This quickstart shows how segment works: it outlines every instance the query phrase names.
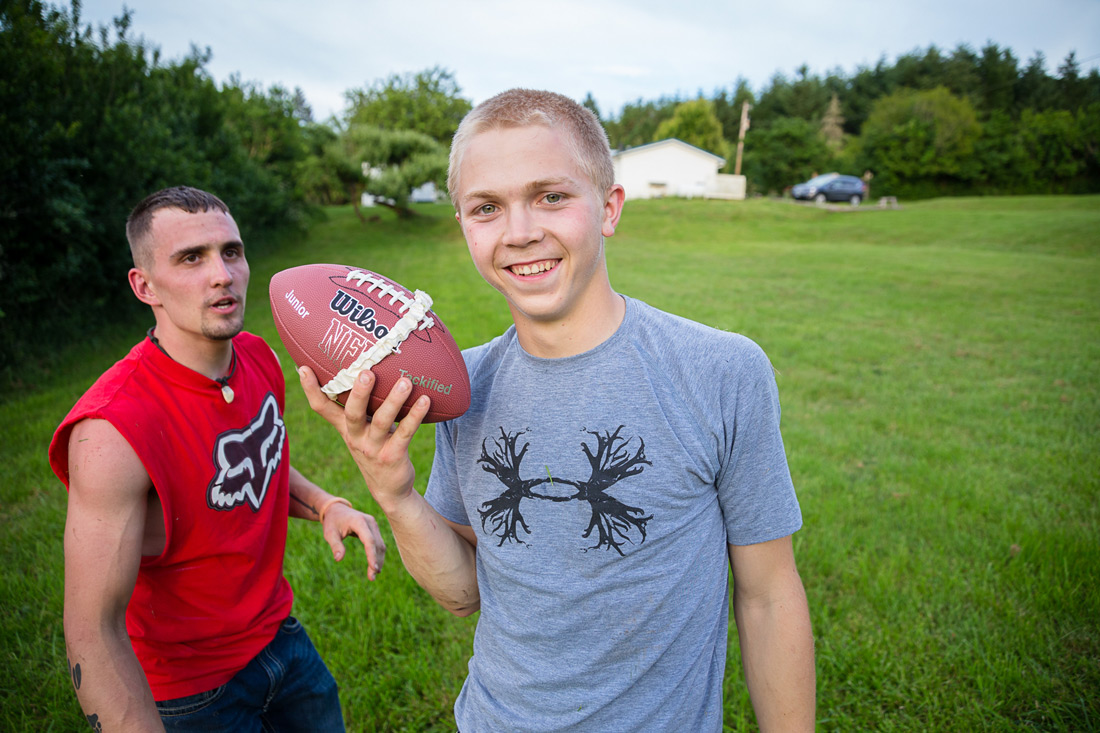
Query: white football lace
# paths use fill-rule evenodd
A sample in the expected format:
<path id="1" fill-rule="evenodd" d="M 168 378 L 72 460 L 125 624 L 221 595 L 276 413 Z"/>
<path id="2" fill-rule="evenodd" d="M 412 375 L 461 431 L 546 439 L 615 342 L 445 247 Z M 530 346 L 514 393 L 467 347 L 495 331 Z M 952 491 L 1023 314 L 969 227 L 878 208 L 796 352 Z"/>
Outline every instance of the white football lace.
<path id="1" fill-rule="evenodd" d="M 367 293 L 379 288 L 381 297 L 391 296 L 390 304 L 395 305 L 399 300 L 402 304 L 398 310 L 403 315 L 388 333 L 377 341 L 351 364 L 337 374 L 321 388 L 333 401 L 342 393 L 350 390 L 355 380 L 362 370 L 371 368 L 391 353 L 400 353 L 400 346 L 413 331 L 422 330 L 434 326 L 434 320 L 426 314 L 434 302 L 427 293 L 417 289 L 411 299 L 378 276 L 370 273 L 356 270 L 348 273 L 346 281 L 357 280 L 360 287 L 369 282 Z"/>

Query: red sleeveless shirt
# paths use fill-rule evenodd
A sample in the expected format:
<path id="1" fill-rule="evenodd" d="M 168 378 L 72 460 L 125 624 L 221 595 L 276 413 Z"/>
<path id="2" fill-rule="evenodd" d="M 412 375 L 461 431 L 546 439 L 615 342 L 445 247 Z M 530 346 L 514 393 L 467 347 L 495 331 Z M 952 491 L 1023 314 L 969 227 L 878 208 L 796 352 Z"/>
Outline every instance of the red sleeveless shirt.
<path id="1" fill-rule="evenodd" d="M 242 332 L 233 340 L 237 364 L 229 382 L 235 398 L 227 403 L 218 383 L 170 359 L 146 339 L 110 369 L 84 394 L 56 431 L 49 452 L 52 469 L 68 488 L 69 438 L 73 425 L 84 418 L 107 419 L 126 439 L 142 461 L 163 506 L 166 546 L 159 556 L 144 556 L 126 615 L 127 631 L 157 701 L 200 693 L 225 683 L 268 644 L 292 608 L 292 591 L 283 574 L 289 503 L 289 449 L 283 419 L 285 385 L 276 356 L 261 338 Z"/>

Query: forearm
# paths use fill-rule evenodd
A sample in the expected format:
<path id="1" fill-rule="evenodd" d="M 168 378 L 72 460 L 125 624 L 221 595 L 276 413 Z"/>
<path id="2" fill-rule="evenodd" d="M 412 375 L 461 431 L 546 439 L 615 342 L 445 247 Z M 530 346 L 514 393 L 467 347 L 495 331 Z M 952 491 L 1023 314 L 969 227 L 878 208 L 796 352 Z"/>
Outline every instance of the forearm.
<path id="1" fill-rule="evenodd" d="M 785 583 L 781 592 L 767 599 L 747 599 L 734 592 L 734 607 L 746 681 L 760 730 L 766 733 L 773 731 L 814 731 L 816 684 L 813 637 L 804 588 L 795 572 Z"/>
<path id="2" fill-rule="evenodd" d="M 290 495 L 289 516 L 314 521 L 320 521 L 322 511 L 330 501 L 334 497 L 307 479 L 292 466 L 289 472 L 289 491 Z"/>
<path id="3" fill-rule="evenodd" d="M 459 535 L 417 491 L 411 491 L 406 496 L 383 507 L 404 565 L 413 578 L 443 607 L 457 616 L 468 616 L 480 608 L 474 547 Z"/>
<path id="4" fill-rule="evenodd" d="M 88 722 L 98 730 L 147 732 L 164 730 L 145 676 L 135 655 L 126 632 L 124 620 L 104 623 L 91 622 L 66 611 L 64 624 L 68 662 L 72 681 L 80 704 Z"/>

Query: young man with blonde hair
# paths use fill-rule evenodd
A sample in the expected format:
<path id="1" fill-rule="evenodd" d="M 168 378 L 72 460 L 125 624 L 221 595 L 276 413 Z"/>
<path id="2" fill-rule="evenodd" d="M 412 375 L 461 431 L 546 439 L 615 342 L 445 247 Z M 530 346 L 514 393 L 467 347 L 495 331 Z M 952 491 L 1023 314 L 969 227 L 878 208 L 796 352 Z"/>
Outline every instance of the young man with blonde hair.
<path id="1" fill-rule="evenodd" d="M 214 195 L 187 186 L 154 192 L 135 207 L 126 225 L 134 261 L 128 280 L 136 297 L 152 309 L 156 326 L 84 394 L 58 428 L 50 448 L 51 466 L 69 490 L 64 542 L 65 566 L 64 632 L 73 684 L 90 726 L 99 731 L 343 732 L 337 685 L 292 611 L 293 593 L 283 573 L 288 515 L 318 521 L 337 561 L 344 556 L 343 538 L 355 534 L 365 546 L 371 580 L 381 567 L 386 549 L 375 520 L 316 486 L 291 466 L 283 414 L 285 391 L 279 360 L 263 340 L 242 330 L 249 269 L 238 228 L 226 205 Z"/>
<path id="2" fill-rule="evenodd" d="M 462 122 L 452 146 L 449 186 L 458 221 L 479 274 L 505 297 L 515 325 L 491 342 L 465 351 L 474 397 L 466 415 L 437 427 L 435 461 L 424 497 L 415 492 L 407 447 L 428 405 L 423 397 L 394 429 L 393 419 L 410 389 L 400 381 L 370 422 L 363 415 L 374 377 L 363 372 L 344 410 L 324 399 L 307 369 L 301 377 L 312 406 L 341 431 L 375 498 L 388 517 L 405 566 L 439 603 L 460 616 L 481 610 L 467 679 L 454 706 L 461 731 L 720 731 L 729 606 L 728 568 L 734 570 L 733 602 L 748 688 L 762 730 L 813 730 L 815 675 L 809 615 L 789 536 L 802 525 L 779 430 L 779 404 L 772 366 L 751 340 L 667 314 L 611 289 L 603 246 L 619 223 L 626 193 L 615 183 L 606 136 L 594 114 L 559 94 L 513 89 L 478 105 Z"/>

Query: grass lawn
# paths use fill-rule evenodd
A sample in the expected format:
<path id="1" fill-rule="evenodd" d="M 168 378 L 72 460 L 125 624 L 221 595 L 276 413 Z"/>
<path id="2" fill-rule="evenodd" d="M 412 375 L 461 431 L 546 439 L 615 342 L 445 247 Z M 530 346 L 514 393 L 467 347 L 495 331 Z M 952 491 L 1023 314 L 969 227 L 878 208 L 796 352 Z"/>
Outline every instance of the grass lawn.
<path id="1" fill-rule="evenodd" d="M 794 544 L 810 602 L 817 647 L 819 728 L 832 731 L 1100 730 L 1100 197 L 937 199 L 896 210 L 837 212 L 770 201 L 630 201 L 607 253 L 614 287 L 658 307 L 756 339 L 777 368 L 786 448 L 806 523 Z M 69 682 L 61 626 L 65 492 L 48 467 L 45 450 L 53 429 L 83 390 L 145 332 L 149 319 L 92 333 L 47 371 L 25 377 L 28 389 L 0 397 L 0 598 L 6 621 L 0 644 L 0 731 L 71 731 L 85 727 Z M 335 564 L 314 523 L 291 522 L 286 571 L 296 592 L 296 610 L 341 685 L 349 731 L 452 731 L 451 705 L 465 675 L 475 619 L 456 619 L 440 609 L 408 578 L 382 519 L 391 552 L 380 580 L 368 585 L 361 552 Z M 447 205 L 423 207 L 415 220 L 398 221 L 385 212 L 364 227 L 348 209 L 335 209 L 304 238 L 281 243 L 249 242 L 252 278 L 246 327 L 279 346 L 267 301 L 267 281 L 279 269 L 309 262 L 340 262 L 376 270 L 428 293 L 463 348 L 498 335 L 511 322 L 503 301 L 475 272 Z M 292 462 L 318 483 L 368 511 L 377 510 L 336 433 L 310 412 L 286 358 Z M 725 687 L 727 729 L 755 729 L 732 628 Z M 413 447 L 421 490 L 430 468 L 433 430 L 426 425 Z"/>

